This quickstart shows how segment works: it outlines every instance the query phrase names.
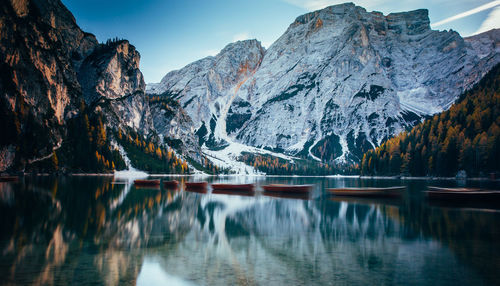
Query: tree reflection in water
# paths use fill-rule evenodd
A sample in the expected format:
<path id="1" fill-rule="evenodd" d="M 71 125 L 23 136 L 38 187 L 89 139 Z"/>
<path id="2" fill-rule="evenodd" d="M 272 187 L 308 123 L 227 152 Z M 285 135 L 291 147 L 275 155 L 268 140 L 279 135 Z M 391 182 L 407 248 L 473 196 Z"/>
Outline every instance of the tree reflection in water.
<path id="1" fill-rule="evenodd" d="M 207 284 L 331 284 L 339 283 L 360 284 L 435 284 L 439 285 L 458 284 L 498 284 L 500 280 L 496 270 L 500 264 L 496 254 L 499 249 L 500 234 L 495 226 L 500 214 L 429 206 L 421 198 L 422 185 L 409 182 L 409 192 L 402 201 L 329 199 L 323 193 L 324 179 L 316 179 L 318 188 L 311 200 L 304 199 L 267 197 L 257 192 L 255 196 L 236 196 L 224 194 L 208 194 L 162 189 L 137 189 L 131 185 L 115 182 L 109 177 L 28 178 L 18 183 L 0 183 L 0 250 L 2 254 L 0 272 L 4 284 L 20 284 L 51 285 L 74 283 L 115 285 L 122 284 L 164 282 Z M 347 179 L 340 184 L 356 184 Z"/>

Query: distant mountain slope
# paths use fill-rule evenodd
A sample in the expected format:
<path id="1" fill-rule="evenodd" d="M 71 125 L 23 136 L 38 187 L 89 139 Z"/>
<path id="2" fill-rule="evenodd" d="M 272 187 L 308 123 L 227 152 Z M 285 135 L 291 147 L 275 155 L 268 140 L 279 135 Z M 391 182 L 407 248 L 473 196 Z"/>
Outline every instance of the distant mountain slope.
<path id="1" fill-rule="evenodd" d="M 414 127 L 410 132 L 405 132 L 385 142 L 379 147 L 366 153 L 363 157 L 361 164 L 361 172 L 365 175 L 394 175 L 402 173 L 417 176 L 427 175 L 448 176 L 454 176 L 458 170 L 465 170 L 468 175 L 484 175 L 491 172 L 500 173 L 500 65 L 497 65 L 473 88 L 462 95 L 457 103 L 451 106 L 449 110 L 439 114 Z"/>
<path id="2" fill-rule="evenodd" d="M 192 119 L 197 132 L 207 149 L 219 150 L 234 143 L 271 150 L 289 155 L 303 155 L 325 162 L 359 162 L 364 152 L 379 145 L 388 138 L 419 123 L 425 117 L 447 109 L 463 91 L 471 87 L 500 60 L 499 30 L 464 39 L 457 32 L 430 30 L 427 9 L 384 15 L 378 12 L 369 12 L 351 3 L 329 7 L 298 17 L 281 37 L 265 51 L 257 40 L 249 40 L 230 44 L 214 57 L 209 57 L 167 74 L 160 83 L 148 85 L 147 92 L 176 99 Z"/>

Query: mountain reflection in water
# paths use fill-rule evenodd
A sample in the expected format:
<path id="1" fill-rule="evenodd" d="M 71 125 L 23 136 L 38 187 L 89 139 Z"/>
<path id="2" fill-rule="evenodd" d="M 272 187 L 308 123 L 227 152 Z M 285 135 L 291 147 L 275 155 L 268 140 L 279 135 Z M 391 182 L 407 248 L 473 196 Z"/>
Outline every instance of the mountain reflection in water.
<path id="1" fill-rule="evenodd" d="M 27 177 L 17 183 L 0 183 L 0 266 L 1 284 L 65 285 L 71 283 L 117 285 L 122 284 L 163 285 L 167 283 L 179 285 L 208 284 L 348 284 L 352 285 L 375 284 L 460 285 L 499 284 L 500 248 L 499 212 L 479 209 L 432 206 L 425 201 L 422 192 L 426 186 L 426 181 L 379 181 L 348 178 L 275 178 L 241 177 L 239 181 L 256 182 L 258 186 L 269 183 L 316 184 L 311 197 L 301 198 L 273 197 L 264 195 L 258 187 L 253 196 L 189 192 L 179 189 L 137 189 L 129 182 L 113 181 L 113 177 Z M 325 193 L 325 187 L 354 186 L 382 186 L 406 184 L 407 190 L 402 200 L 368 200 L 331 197 Z M 181 181 L 194 180 L 184 176 Z"/>

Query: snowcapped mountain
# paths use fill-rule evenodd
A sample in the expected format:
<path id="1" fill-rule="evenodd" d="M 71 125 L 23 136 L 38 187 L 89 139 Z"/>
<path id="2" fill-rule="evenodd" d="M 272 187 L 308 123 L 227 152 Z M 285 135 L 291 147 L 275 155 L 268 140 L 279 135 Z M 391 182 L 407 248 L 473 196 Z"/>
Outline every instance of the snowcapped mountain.
<path id="1" fill-rule="evenodd" d="M 248 40 L 229 44 L 217 56 L 204 58 L 176 71 L 169 72 L 161 82 L 147 86 L 147 93 L 170 97 L 178 101 L 192 119 L 196 132 L 205 148 L 218 152 L 230 145 L 252 146 L 290 155 L 307 155 L 315 159 L 325 161 L 335 160 L 356 162 L 366 150 L 379 145 L 385 139 L 414 125 L 424 117 L 447 109 L 461 93 L 475 83 L 500 60 L 499 30 L 464 39 L 456 31 L 431 31 L 427 9 L 384 15 L 379 12 L 370 12 L 351 3 L 332 6 L 298 17 L 281 37 L 265 51 L 257 40 Z"/>

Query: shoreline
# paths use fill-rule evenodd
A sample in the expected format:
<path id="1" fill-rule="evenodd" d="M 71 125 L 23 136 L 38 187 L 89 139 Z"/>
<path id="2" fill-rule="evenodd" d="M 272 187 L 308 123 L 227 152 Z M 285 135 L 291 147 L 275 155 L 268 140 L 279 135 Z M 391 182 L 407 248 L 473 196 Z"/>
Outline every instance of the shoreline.
<path id="1" fill-rule="evenodd" d="M 202 173 L 188 174 L 157 174 L 153 173 L 151 174 L 147 174 L 148 177 L 242 177 L 249 177 L 292 178 L 346 178 L 370 180 L 411 180 L 434 181 L 442 180 L 445 181 L 483 181 L 500 182 L 500 179 L 491 179 L 487 177 L 473 177 L 467 178 L 445 177 L 435 177 L 427 176 L 423 177 L 403 176 L 372 176 L 350 175 L 276 175 L 254 174 L 225 174 L 215 175 Z M 117 175 L 116 173 L 70 173 L 66 174 L 48 173 L 32 173 L 12 174 L 2 174 L 2 176 L 14 176 L 18 177 L 27 176 L 45 177 L 50 176 L 62 176 L 85 177 L 113 177 Z"/>

